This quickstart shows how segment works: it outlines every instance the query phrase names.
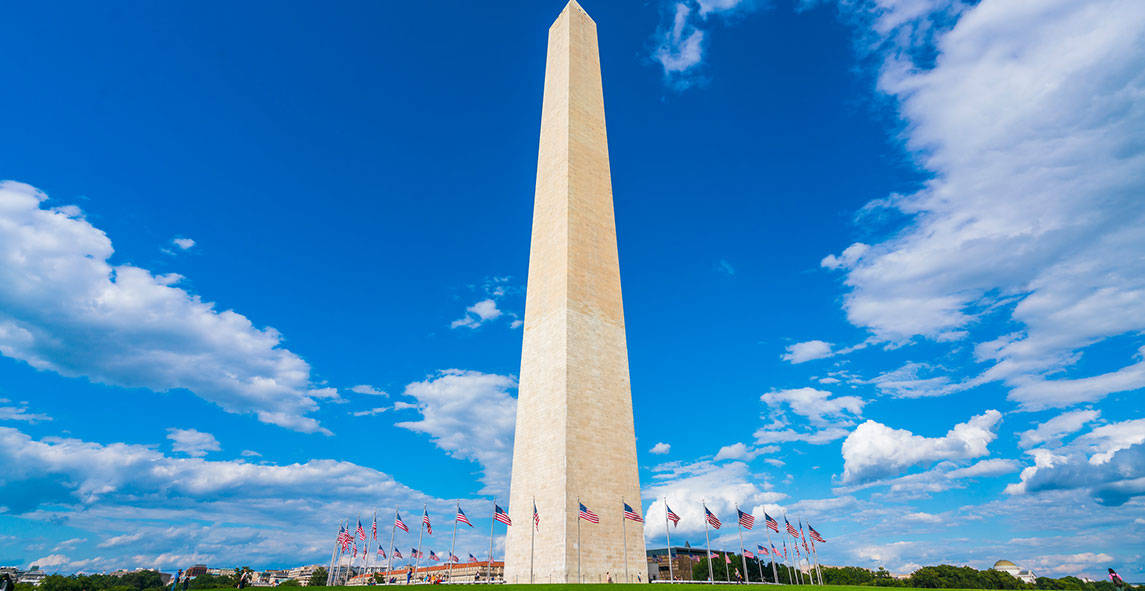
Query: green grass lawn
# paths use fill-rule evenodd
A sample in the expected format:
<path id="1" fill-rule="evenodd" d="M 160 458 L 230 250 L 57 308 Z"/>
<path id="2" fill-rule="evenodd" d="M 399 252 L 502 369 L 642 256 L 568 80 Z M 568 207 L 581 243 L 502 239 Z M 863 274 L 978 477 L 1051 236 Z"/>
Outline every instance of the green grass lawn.
<path id="1" fill-rule="evenodd" d="M 475 591 L 494 591 L 500 589 L 516 591 L 533 591 L 583 589 L 587 591 L 599 591 L 603 588 L 612 589 L 627 588 L 626 591 L 653 591 L 659 589 L 665 591 L 677 589 L 691 591 L 710 590 L 714 587 L 731 591 L 734 586 L 729 584 L 713 585 L 702 583 L 657 583 L 653 585 L 616 583 L 610 584 L 553 584 L 541 583 L 534 585 L 457 585 L 458 591 L 471 589 Z M 879 589 L 874 586 L 844 585 L 782 585 L 782 589 L 797 590 L 845 591 L 875 591 Z M 360 586 L 330 586 L 330 588 L 320 588 L 332 591 L 364 591 Z M 912 588 L 893 588 L 893 591 L 900 591 Z M 751 589 L 759 588 L 759 584 L 752 584 Z M 957 590 L 943 589 L 942 591 L 961 591 Z M 983 591 L 979 589 L 965 591 Z M 393 585 L 399 588 L 403 585 Z"/>

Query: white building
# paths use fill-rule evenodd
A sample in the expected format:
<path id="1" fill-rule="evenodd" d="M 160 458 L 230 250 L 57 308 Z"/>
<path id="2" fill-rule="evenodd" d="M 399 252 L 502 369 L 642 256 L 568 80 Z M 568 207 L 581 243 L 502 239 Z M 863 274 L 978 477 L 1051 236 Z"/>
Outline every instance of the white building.
<path id="1" fill-rule="evenodd" d="M 1032 584 L 1036 582 L 1037 575 L 1032 571 L 1027 569 L 1022 569 L 1012 562 L 1007 560 L 998 560 L 991 569 L 1008 573 L 1025 583 Z"/>

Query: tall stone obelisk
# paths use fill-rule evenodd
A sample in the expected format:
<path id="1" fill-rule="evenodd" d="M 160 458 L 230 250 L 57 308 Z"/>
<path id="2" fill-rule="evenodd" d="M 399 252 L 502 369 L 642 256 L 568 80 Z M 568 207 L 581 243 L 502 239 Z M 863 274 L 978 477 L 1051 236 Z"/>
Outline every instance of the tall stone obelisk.
<path id="1" fill-rule="evenodd" d="M 578 582 L 578 569 L 585 582 L 603 582 L 606 571 L 619 583 L 626 578 L 625 555 L 631 580 L 648 578 L 642 524 L 628 521 L 626 549 L 621 499 L 641 511 L 629 374 L 596 25 L 575 0 L 570 1 L 550 28 L 544 90 L 509 511 L 513 522 L 507 537 L 505 581 L 528 584 L 531 570 L 534 582 Z M 578 499 L 599 516 L 600 524 L 580 522 L 580 548 L 577 544 Z M 531 533 L 534 499 L 541 519 L 540 528 Z"/>

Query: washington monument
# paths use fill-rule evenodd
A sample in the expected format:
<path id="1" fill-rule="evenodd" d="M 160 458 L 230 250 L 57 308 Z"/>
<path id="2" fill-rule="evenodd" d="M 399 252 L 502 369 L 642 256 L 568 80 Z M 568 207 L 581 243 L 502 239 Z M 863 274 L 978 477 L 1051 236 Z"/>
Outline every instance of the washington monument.
<path id="1" fill-rule="evenodd" d="M 603 582 L 606 571 L 618 582 L 647 576 L 642 523 L 622 523 L 622 502 L 640 511 L 640 497 L 626 341 L 596 25 L 575 0 L 569 2 L 549 29 L 534 207 L 510 501 L 512 526 L 507 536 L 505 582 L 514 583 L 546 582 Z M 599 525 L 578 520 L 578 500 L 600 517 Z M 533 529 L 534 501 L 541 520 L 540 528 Z"/>

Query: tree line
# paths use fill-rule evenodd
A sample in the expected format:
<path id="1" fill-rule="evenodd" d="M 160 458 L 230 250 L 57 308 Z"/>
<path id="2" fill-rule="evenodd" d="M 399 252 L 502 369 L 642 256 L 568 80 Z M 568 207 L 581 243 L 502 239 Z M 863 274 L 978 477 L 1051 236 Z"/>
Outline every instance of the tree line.
<path id="1" fill-rule="evenodd" d="M 164 585 L 158 571 L 146 570 L 117 575 L 98 574 L 48 575 L 37 588 L 29 584 L 16 584 L 16 591 L 167 591 L 170 587 Z M 253 573 L 249 567 L 239 567 L 231 574 L 220 575 L 204 574 L 197 576 L 189 581 L 186 588 L 197 590 L 235 588 L 239 586 L 240 579 L 245 577 L 246 585 L 250 585 Z M 310 586 L 325 586 L 327 575 L 326 568 L 318 568 L 307 582 Z M 301 586 L 301 582 L 289 579 L 278 586 Z M 183 586 L 181 581 L 176 590 L 181 591 Z"/>
<path id="2" fill-rule="evenodd" d="M 920 568 L 908 577 L 900 579 L 895 578 L 882 567 L 876 570 L 850 566 L 821 568 L 823 582 L 828 585 L 842 585 L 942 589 L 975 589 L 1077 591 L 1118 591 L 1117 587 L 1107 580 L 1089 582 L 1070 576 L 1060 578 L 1038 577 L 1034 584 L 1027 584 L 1008 573 L 991 569 L 979 570 L 967 566 L 938 565 Z M 736 580 L 735 572 L 742 569 L 742 558 L 732 553 L 730 566 L 722 557 L 710 561 L 715 581 Z M 773 582 L 770 561 L 748 558 L 746 580 L 754 582 L 762 581 Z M 692 580 L 708 580 L 708 560 L 704 559 L 692 565 Z M 791 584 L 791 571 L 782 563 L 776 562 L 779 583 Z M 1127 585 L 1123 591 L 1144 591 L 1145 587 Z"/>

